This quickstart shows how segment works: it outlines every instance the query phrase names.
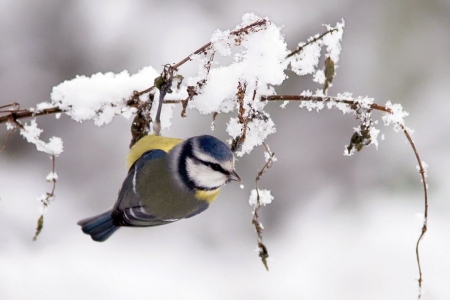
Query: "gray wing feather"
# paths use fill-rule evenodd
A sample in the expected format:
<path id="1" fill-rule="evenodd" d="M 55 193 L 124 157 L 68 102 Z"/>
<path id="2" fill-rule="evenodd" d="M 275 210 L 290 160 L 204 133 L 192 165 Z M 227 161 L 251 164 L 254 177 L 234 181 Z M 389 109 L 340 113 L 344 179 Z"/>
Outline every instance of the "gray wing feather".
<path id="1" fill-rule="evenodd" d="M 159 218 L 149 213 L 145 210 L 145 206 L 142 202 L 136 189 L 138 172 L 142 169 L 143 165 L 154 159 L 162 158 L 167 154 L 161 150 L 152 150 L 143 154 L 133 165 L 130 169 L 128 174 L 123 184 L 118 196 L 118 200 L 113 210 L 113 218 L 118 225 L 133 226 L 141 227 L 146 226 L 156 226 L 170 223 L 179 220 L 177 219 L 167 219 L 167 220 Z"/>

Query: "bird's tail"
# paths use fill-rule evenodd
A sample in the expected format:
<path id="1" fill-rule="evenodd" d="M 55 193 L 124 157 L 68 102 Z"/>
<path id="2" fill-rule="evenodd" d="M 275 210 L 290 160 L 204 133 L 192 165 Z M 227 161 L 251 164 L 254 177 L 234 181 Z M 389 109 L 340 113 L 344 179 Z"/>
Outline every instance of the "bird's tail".
<path id="1" fill-rule="evenodd" d="M 112 214 L 112 210 L 108 210 L 102 214 L 81 220 L 77 224 L 81 226 L 82 230 L 85 234 L 89 234 L 93 240 L 98 242 L 102 242 L 108 239 L 115 231 L 119 229 L 119 227 L 113 224 Z"/>

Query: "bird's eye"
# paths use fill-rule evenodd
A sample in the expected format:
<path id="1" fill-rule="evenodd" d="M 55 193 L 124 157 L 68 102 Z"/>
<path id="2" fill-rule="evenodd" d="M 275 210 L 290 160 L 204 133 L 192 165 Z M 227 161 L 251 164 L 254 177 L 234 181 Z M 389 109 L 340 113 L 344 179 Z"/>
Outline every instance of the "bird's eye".
<path id="1" fill-rule="evenodd" d="M 220 171 L 222 169 L 220 165 L 218 164 L 213 163 L 213 164 L 210 165 L 212 169 L 216 171 Z"/>

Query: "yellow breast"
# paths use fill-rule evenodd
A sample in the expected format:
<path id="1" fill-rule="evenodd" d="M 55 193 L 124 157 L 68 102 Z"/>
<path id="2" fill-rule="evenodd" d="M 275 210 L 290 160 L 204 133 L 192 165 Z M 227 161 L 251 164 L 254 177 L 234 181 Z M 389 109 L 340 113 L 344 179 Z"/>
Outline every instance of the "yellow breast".
<path id="1" fill-rule="evenodd" d="M 217 189 L 209 191 L 202 191 L 200 190 L 195 193 L 197 199 L 208 202 L 210 204 L 215 200 L 218 195 L 220 191 L 220 188 Z"/>

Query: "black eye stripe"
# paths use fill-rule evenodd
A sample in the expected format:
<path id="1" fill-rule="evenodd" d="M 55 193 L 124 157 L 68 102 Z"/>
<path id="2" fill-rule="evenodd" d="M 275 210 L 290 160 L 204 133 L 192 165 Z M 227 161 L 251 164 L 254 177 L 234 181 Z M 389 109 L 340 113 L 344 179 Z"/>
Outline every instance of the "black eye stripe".
<path id="1" fill-rule="evenodd" d="M 226 175 L 229 175 L 229 172 L 224 169 L 218 164 L 209 162 L 199 159 L 195 157 L 191 157 L 198 163 L 201 163 L 208 166 L 214 170 L 222 173 Z"/>

